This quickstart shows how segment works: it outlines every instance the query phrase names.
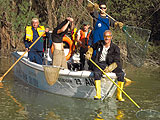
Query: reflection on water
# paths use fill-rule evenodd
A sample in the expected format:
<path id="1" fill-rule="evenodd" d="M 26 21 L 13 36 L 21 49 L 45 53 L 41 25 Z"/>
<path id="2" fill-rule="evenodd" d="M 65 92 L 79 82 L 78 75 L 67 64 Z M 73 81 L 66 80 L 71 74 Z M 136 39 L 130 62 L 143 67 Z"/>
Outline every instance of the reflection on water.
<path id="1" fill-rule="evenodd" d="M 6 88 L 6 87 L 3 88 L 6 96 L 9 97 L 9 98 L 12 102 L 17 104 L 17 106 L 14 110 L 25 118 L 33 120 L 38 119 L 68 120 L 90 120 L 94 119 L 96 120 L 101 119 L 115 119 L 116 113 L 117 115 L 117 110 L 116 101 L 112 99 L 109 99 L 102 102 L 93 101 L 93 100 L 78 99 L 67 97 L 56 95 L 55 95 L 41 91 L 25 85 L 19 81 L 14 81 L 14 82 L 10 88 Z M 13 109 L 11 105 L 10 107 Z"/>
<path id="2" fill-rule="evenodd" d="M 129 100 L 123 95 L 126 101 L 124 102 L 116 102 L 115 97 L 111 98 L 104 101 L 97 101 L 82 99 L 78 99 L 67 97 L 52 94 L 41 91 L 31 87 L 25 84 L 16 78 L 14 78 L 12 71 L 4 78 L 4 82 L 0 84 L 0 102 L 1 100 L 0 109 L 0 120 L 9 120 L 13 119 L 18 120 L 73 120 L 137 120 L 136 116 L 136 112 L 138 111 L 137 107 Z M 160 94 L 159 90 L 160 88 L 159 83 L 160 85 L 160 80 L 159 76 L 160 70 L 155 68 L 145 69 L 143 68 L 139 69 L 132 66 L 127 66 L 126 72 L 128 78 L 132 78 L 133 83 L 124 89 L 130 97 L 144 109 L 150 109 L 160 111 Z M 6 71 L 11 65 L 9 59 L 0 59 L 0 65 L 1 63 L 0 71 L 0 75 L 3 75 Z"/>
<path id="3" fill-rule="evenodd" d="M 5 78 L 3 79 L 3 83 L 0 83 L 0 92 L 1 98 L 0 96 L 1 101 L 0 108 L 0 119 L 5 120 L 15 119 L 18 120 L 38 120 L 36 119 L 43 120 L 43 119 L 50 120 L 96 120 L 100 119 L 109 120 L 114 120 L 116 115 L 117 115 L 117 107 L 115 99 L 108 99 L 104 101 L 97 101 L 82 99 L 78 99 L 67 97 L 52 94 L 41 91 L 32 87 L 28 86 L 16 78 L 14 76 L 12 70 L 11 72 L 7 74 Z M 2 64 L 3 68 L 2 70 L 2 66 L 0 70 L 1 75 L 3 75 L 11 65 L 9 60 L 0 60 L 1 65 Z M 1 63 L 6 63 L 4 64 Z"/>

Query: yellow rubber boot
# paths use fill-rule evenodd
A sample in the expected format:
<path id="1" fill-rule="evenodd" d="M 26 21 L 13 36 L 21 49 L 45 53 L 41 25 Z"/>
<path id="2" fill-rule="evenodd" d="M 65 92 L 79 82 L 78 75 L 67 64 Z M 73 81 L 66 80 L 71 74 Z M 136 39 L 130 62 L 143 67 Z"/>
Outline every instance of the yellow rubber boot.
<path id="1" fill-rule="evenodd" d="M 96 117 L 95 116 L 94 120 L 104 120 L 101 115 L 103 113 L 101 112 L 99 113 L 98 113 Z"/>
<path id="2" fill-rule="evenodd" d="M 117 90 L 117 99 L 120 101 L 125 101 L 122 97 L 122 92 L 118 87 Z M 124 83 L 125 82 L 122 82 L 118 81 L 118 86 L 122 89 L 123 89 Z"/>
<path id="3" fill-rule="evenodd" d="M 95 84 L 96 92 L 96 97 L 95 95 L 94 100 L 100 100 L 101 98 L 101 80 L 95 80 Z"/>
<path id="4" fill-rule="evenodd" d="M 117 113 L 116 120 L 122 120 L 124 116 L 124 114 L 122 110 L 118 110 Z"/>

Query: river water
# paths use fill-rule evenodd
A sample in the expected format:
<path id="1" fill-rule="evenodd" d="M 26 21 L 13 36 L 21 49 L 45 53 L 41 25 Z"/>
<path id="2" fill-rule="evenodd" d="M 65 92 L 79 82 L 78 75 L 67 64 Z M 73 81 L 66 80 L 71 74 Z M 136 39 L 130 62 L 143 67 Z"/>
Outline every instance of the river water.
<path id="1" fill-rule="evenodd" d="M 137 120 L 136 113 L 139 110 L 124 94 L 125 102 L 120 102 L 116 101 L 116 94 L 111 98 L 101 101 L 88 100 L 84 99 L 79 99 L 61 96 L 52 94 L 38 90 L 32 87 L 25 84 L 18 79 L 13 76 L 13 70 L 4 77 L 3 82 L 0 86 L 0 120 Z M 150 109 L 160 111 L 160 68 L 150 67 L 146 68 L 146 67 L 137 68 L 131 65 L 125 65 L 125 71 L 127 75 L 126 77 L 132 79 L 133 83 L 130 85 L 125 87 L 124 90 L 142 109 Z M 11 59 L 7 58 L 0 58 L 0 76 L 2 76 L 9 68 L 12 64 Z"/>

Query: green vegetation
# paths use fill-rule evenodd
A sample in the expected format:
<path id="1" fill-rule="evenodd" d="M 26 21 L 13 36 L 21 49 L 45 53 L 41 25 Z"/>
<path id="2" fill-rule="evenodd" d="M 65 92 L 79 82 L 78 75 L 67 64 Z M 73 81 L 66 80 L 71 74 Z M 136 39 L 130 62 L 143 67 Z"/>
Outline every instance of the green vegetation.
<path id="1" fill-rule="evenodd" d="M 49 26 L 50 30 L 51 30 L 61 21 L 68 16 L 71 16 L 75 19 L 75 27 L 80 28 L 83 20 L 86 20 L 92 24 L 92 19 L 86 8 L 87 3 L 88 4 L 87 0 L 45 0 L 47 1 L 41 0 L 0 0 L 0 5 L 1 3 L 0 10 L 1 8 L 0 15 L 0 31 L 1 29 L 0 38 L 0 47 L 1 53 L 7 52 L 15 50 L 24 50 L 23 42 L 23 38 L 26 25 L 29 25 L 32 18 L 37 17 L 39 18 L 42 25 Z M 127 25 L 131 26 L 135 26 L 151 30 L 152 32 L 148 49 L 147 57 L 153 59 L 158 59 L 160 55 L 160 47 L 159 49 L 160 41 L 160 35 L 158 34 L 160 31 L 160 1 L 158 0 L 120 0 L 111 0 L 106 2 L 108 9 L 107 13 L 117 20 L 122 22 Z M 118 29 L 113 29 L 115 36 L 115 42 L 122 46 L 120 47 L 124 49 L 123 45 L 126 43 L 126 39 L 124 36 L 123 32 Z M 93 1 L 96 2 L 96 0 Z"/>

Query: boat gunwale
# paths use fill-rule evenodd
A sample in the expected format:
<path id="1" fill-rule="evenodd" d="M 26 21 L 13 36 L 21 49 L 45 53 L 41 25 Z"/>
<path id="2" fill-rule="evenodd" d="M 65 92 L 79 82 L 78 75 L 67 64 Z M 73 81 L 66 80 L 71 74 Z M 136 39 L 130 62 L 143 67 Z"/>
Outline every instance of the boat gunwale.
<path id="1" fill-rule="evenodd" d="M 32 68 L 33 69 L 38 70 L 42 72 L 44 72 L 43 66 L 53 67 L 50 65 L 40 65 L 36 63 L 29 61 L 30 60 L 25 57 L 21 57 L 23 58 L 19 61 L 21 62 L 27 66 Z M 87 71 L 72 71 L 70 69 L 68 74 L 61 74 L 60 72 L 60 76 L 66 76 L 70 75 L 68 76 L 79 77 L 85 78 L 88 77 L 92 77 L 90 76 L 92 73 L 93 72 Z M 21 55 L 16 51 L 17 52 L 13 52 L 12 54 L 16 59 L 20 57 Z M 83 76 L 84 72 L 90 72 L 90 73 L 91 74 L 87 76 Z M 78 72 L 82 72 L 80 74 L 82 75 L 74 75 L 69 73 L 77 73 Z"/>
<path id="2" fill-rule="evenodd" d="M 60 76 L 69 76 L 67 75 L 74 77 L 83 77 L 81 78 L 93 77 L 93 75 L 94 73 L 90 71 L 87 70 L 83 71 L 73 71 L 66 69 L 64 69 L 70 72 L 67 74 L 62 74 L 60 73 Z M 43 66 L 47 66 L 52 67 L 51 65 L 40 65 L 36 63 L 29 61 L 30 60 L 25 57 L 21 57 L 23 58 L 19 61 L 21 62 L 27 66 L 32 68 L 36 70 L 38 70 L 42 72 L 44 72 Z M 16 59 L 20 57 L 22 55 L 18 53 L 21 53 L 17 51 L 13 52 L 12 53 L 12 54 L 15 58 L 16 56 Z M 112 73 L 105 73 L 109 75 L 107 76 L 112 76 L 112 78 L 116 79 L 117 78 L 116 74 L 111 72 Z M 89 72 L 90 74 L 87 76 L 83 76 L 83 75 L 85 72 Z M 71 73 L 76 73 L 79 72 L 82 74 L 80 75 L 74 75 Z M 103 75 L 102 75 L 102 77 L 107 77 Z M 63 70 L 60 70 L 60 72 L 62 71 L 63 73 Z"/>

